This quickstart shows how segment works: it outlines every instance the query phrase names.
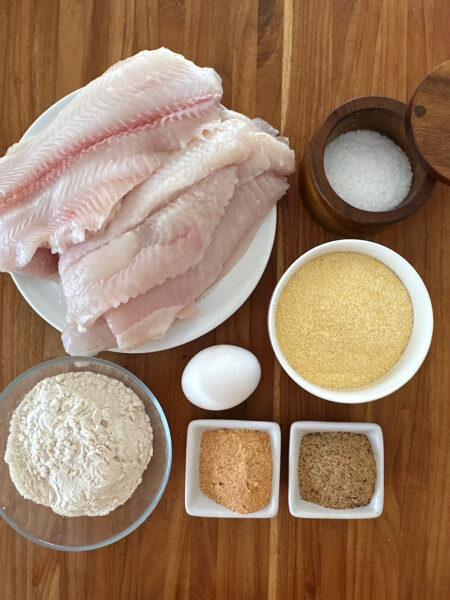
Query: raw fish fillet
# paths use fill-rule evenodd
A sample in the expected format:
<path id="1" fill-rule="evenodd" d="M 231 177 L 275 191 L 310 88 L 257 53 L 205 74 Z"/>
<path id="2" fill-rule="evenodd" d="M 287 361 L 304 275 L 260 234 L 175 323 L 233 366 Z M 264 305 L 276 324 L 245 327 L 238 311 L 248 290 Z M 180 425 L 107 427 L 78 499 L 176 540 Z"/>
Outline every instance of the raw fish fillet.
<path id="1" fill-rule="evenodd" d="M 127 194 L 115 216 L 103 229 L 92 235 L 84 242 L 71 247 L 62 257 L 59 267 L 62 274 L 72 264 L 78 261 L 83 256 L 99 248 L 140 223 L 150 214 L 175 198 L 188 188 L 219 169 L 228 165 L 241 164 L 250 156 L 259 140 L 253 128 L 243 119 L 234 118 L 218 124 L 212 131 L 206 131 L 200 139 L 194 141 L 185 149 L 172 153 L 158 170 L 148 179 Z M 271 138 L 274 144 L 281 146 L 275 139 Z"/>
<path id="2" fill-rule="evenodd" d="M 62 335 L 62 341 L 65 349 L 68 354 L 82 356 L 92 356 L 104 350 L 115 348 L 117 344 L 115 338 L 102 316 L 96 322 L 89 331 L 81 333 L 73 328 L 66 328 Z"/>
<path id="3" fill-rule="evenodd" d="M 195 316 L 195 300 L 217 281 L 223 273 L 223 269 L 245 235 L 264 215 L 275 202 L 286 192 L 288 185 L 285 179 L 270 173 L 266 173 L 238 187 L 214 235 L 210 246 L 203 260 L 183 274 L 160 285 L 106 313 L 106 318 L 100 317 L 89 331 L 82 333 L 68 326 L 63 333 L 62 338 L 66 351 L 73 355 L 80 354 L 93 355 L 105 349 L 118 345 L 120 349 L 126 351 L 134 349 L 153 339 L 163 337 L 174 321 L 181 318 L 189 318 Z"/>
<path id="4" fill-rule="evenodd" d="M 152 177 L 128 194 L 109 225 L 83 243 L 75 245 L 62 255 L 58 265 L 68 308 L 67 324 L 81 331 L 89 328 L 96 319 L 110 309 L 183 272 L 200 260 L 222 213 L 218 208 L 224 208 L 233 193 L 233 188 L 225 182 L 236 184 L 236 169 L 241 184 L 268 170 L 280 175 L 292 172 L 294 163 L 294 152 L 272 135 L 263 132 L 247 118 L 231 118 L 189 145 L 185 150 L 173 153 Z M 190 220 L 194 219 L 196 235 L 185 236 L 174 245 L 172 238 L 179 235 L 173 226 L 187 210 Z M 141 222 L 149 212 L 152 216 L 136 228 L 127 230 L 131 224 Z M 227 171 L 223 164 L 238 163 L 233 174 Z M 201 237 L 203 241 L 197 249 L 191 245 Z M 173 200 L 187 186 L 187 191 Z M 200 219 L 196 223 L 196 211 Z M 206 210 L 208 203 L 212 212 Z"/>
<path id="5" fill-rule="evenodd" d="M 278 175 L 283 176 L 290 174 L 294 171 L 294 167 L 295 155 L 293 150 L 287 145 L 279 139 L 261 131 L 254 133 L 254 147 L 251 154 L 243 163 L 238 166 L 238 174 L 240 183 L 244 183 L 265 172 L 270 171 Z"/>
<path id="6" fill-rule="evenodd" d="M 138 347 L 150 340 L 162 337 L 181 312 L 194 301 L 215 282 L 223 267 L 242 237 L 255 221 L 265 214 L 286 191 L 288 187 L 286 180 L 272 173 L 265 173 L 238 187 L 213 237 L 213 241 L 202 261 L 177 278 L 168 280 L 162 285 L 154 287 L 144 294 L 106 313 L 105 318 L 121 350 L 130 350 Z"/>
<path id="7" fill-rule="evenodd" d="M 126 137 L 101 152 L 96 151 L 95 156 L 88 154 L 81 157 L 78 162 L 61 175 L 50 187 L 45 189 L 26 204 L 22 203 L 0 216 L 0 266 L 2 270 L 17 270 L 17 265 L 26 264 L 31 260 L 37 248 L 49 245 L 54 252 L 62 252 L 69 246 L 84 240 L 86 230 L 96 231 L 109 216 L 115 204 L 134 185 L 152 173 L 161 163 L 161 154 L 145 150 L 140 139 L 138 153 L 133 154 L 133 145 Z M 129 152 L 130 156 L 124 161 L 123 157 Z"/>
<path id="8" fill-rule="evenodd" d="M 109 250 L 115 248 L 115 241 L 124 237 L 114 237 L 121 227 L 134 221 L 140 210 L 147 211 L 171 200 L 174 205 L 173 197 L 187 183 L 191 183 L 199 177 L 230 160 L 239 161 L 236 168 L 241 190 L 246 182 L 253 182 L 256 176 L 266 172 L 282 177 L 294 171 L 294 152 L 272 135 L 262 132 L 250 119 L 237 117 L 226 121 L 217 131 L 209 132 L 205 139 L 193 142 L 185 151 L 176 153 L 150 179 L 128 195 L 109 226 L 85 242 L 72 248 L 60 258 L 60 271 L 69 307 L 74 307 L 74 311 L 68 311 L 76 317 L 69 320 L 64 337 L 65 347 L 75 353 L 77 345 L 81 345 L 86 353 L 91 344 L 83 343 L 79 333 L 70 330 L 78 325 L 80 329 L 86 328 L 104 311 L 105 301 L 114 296 L 108 285 L 109 269 L 117 269 L 117 257 L 123 253 Z M 195 296 L 188 306 L 176 306 L 163 307 L 153 315 L 152 338 L 162 336 L 174 319 L 184 318 L 195 313 Z M 213 280 L 209 282 L 208 287 L 224 274 L 240 256 L 249 243 L 250 239 L 238 253 L 239 239 L 226 261 L 216 272 Z M 117 298 L 134 286 L 135 277 L 131 277 L 126 286 L 124 280 L 115 278 Z M 123 211 L 130 196 L 140 198 L 131 211 Z M 169 208 L 154 212 L 149 221 L 165 225 L 157 216 Z M 214 175 L 210 175 L 207 179 L 189 188 L 185 195 L 199 187 L 203 182 L 213 179 Z M 259 222 L 261 216 L 257 206 L 251 225 Z M 143 281 L 147 281 L 147 272 L 144 268 L 141 274 Z M 75 281 L 75 285 L 66 285 L 71 279 Z M 155 262 L 151 267 L 157 271 L 158 266 Z M 214 171 L 216 176 L 225 169 Z M 220 186 L 214 191 L 223 193 Z M 144 191 L 148 192 L 149 198 L 144 195 Z M 155 287 L 153 282 L 148 289 Z M 126 265 L 129 259 L 123 259 Z M 91 337 L 88 331 L 86 339 Z M 255 230 L 249 226 L 248 231 Z"/>
<path id="9" fill-rule="evenodd" d="M 57 279 L 58 275 L 58 261 L 59 257 L 58 254 L 52 254 L 48 248 L 39 248 L 36 252 L 31 261 L 22 269 L 16 272 L 19 273 L 17 274 L 45 279 Z"/>
<path id="10" fill-rule="evenodd" d="M 211 241 L 212 236 L 233 194 L 237 181 L 237 167 L 231 166 L 220 169 L 190 188 L 183 194 L 147 219 L 135 228 L 126 232 L 85 256 L 75 264 L 61 271 L 61 280 L 67 303 L 67 323 L 81 331 L 87 329 L 106 311 L 121 304 L 170 278 L 176 277 L 201 261 Z"/>
<path id="11" fill-rule="evenodd" d="M 115 205 L 127 191 L 148 177 L 160 163 L 160 155 L 183 147 L 218 120 L 218 104 L 222 92 L 220 78 L 212 69 L 199 67 L 166 49 L 145 51 L 114 65 L 102 76 L 88 84 L 56 117 L 42 132 L 12 147 L 0 161 L 0 270 L 18 270 L 29 262 L 37 248 L 48 244 L 55 253 L 85 239 L 86 231 L 96 231 L 105 223 Z"/>

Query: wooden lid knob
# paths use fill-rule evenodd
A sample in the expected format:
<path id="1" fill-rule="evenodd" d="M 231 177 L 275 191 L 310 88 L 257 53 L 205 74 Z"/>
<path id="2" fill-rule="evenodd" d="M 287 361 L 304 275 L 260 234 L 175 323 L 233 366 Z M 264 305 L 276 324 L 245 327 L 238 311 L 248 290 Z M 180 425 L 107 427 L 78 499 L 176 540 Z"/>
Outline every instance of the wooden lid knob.
<path id="1" fill-rule="evenodd" d="M 410 142 L 417 151 L 418 158 L 425 170 L 433 177 L 440 180 L 449 185 L 450 181 L 450 60 L 439 66 L 422 81 L 415 92 L 409 104 L 406 125 L 407 134 Z"/>

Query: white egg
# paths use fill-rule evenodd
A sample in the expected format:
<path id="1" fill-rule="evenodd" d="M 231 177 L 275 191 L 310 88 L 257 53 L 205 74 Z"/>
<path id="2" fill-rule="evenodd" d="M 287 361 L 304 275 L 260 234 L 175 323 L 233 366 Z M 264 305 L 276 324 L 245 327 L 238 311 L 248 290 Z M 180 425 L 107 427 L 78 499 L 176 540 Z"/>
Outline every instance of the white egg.
<path id="1" fill-rule="evenodd" d="M 244 348 L 232 345 L 217 345 L 206 348 L 194 356 L 185 367 L 182 377 L 182 388 L 185 395 L 190 402 L 203 409 L 219 411 L 231 408 L 239 404 L 248 398 L 256 388 L 260 380 L 261 374 L 261 368 L 258 360 L 254 354 Z"/>

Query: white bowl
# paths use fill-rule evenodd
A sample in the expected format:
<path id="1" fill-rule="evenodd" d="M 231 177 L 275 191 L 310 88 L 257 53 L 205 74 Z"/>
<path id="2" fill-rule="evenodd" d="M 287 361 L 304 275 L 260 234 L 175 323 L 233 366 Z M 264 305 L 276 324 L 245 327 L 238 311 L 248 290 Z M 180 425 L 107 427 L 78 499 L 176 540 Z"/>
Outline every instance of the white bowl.
<path id="1" fill-rule="evenodd" d="M 278 511 L 279 497 L 280 464 L 281 446 L 281 434 L 279 425 L 273 422 L 259 421 L 205 419 L 192 421 L 189 425 L 187 432 L 186 458 L 185 495 L 185 505 L 186 511 L 189 515 L 203 517 L 238 518 L 270 518 L 276 516 Z M 269 502 L 267 506 L 256 512 L 245 514 L 235 512 L 217 503 L 204 495 L 200 488 L 199 479 L 199 461 L 201 440 L 203 432 L 216 429 L 247 429 L 267 432 L 270 437 L 273 463 L 272 486 Z"/>
<path id="2" fill-rule="evenodd" d="M 289 511 L 294 517 L 309 518 L 338 519 L 365 519 L 379 517 L 383 511 L 384 493 L 384 460 L 383 437 L 382 431 L 379 425 L 371 423 L 351 423 L 308 421 L 299 421 L 292 424 L 290 430 L 289 457 L 289 478 L 288 493 Z M 331 432 L 348 432 L 366 434 L 370 440 L 377 469 L 375 491 L 371 501 L 368 505 L 349 509 L 337 509 L 327 508 L 320 505 L 302 500 L 299 490 L 298 479 L 298 464 L 301 439 L 306 433 Z"/>
<path id="3" fill-rule="evenodd" d="M 321 398 L 342 403 L 358 403 L 372 401 L 386 396 L 396 391 L 411 379 L 420 367 L 428 352 L 433 332 L 433 313 L 429 294 L 421 278 L 412 266 L 396 252 L 382 245 L 363 240 L 346 239 L 326 243 L 315 247 L 302 255 L 291 264 L 278 283 L 271 298 L 268 314 L 268 325 L 270 341 L 277 358 L 284 370 L 296 383 L 309 392 Z M 276 309 L 281 292 L 288 281 L 297 270 L 312 259 L 322 255 L 336 252 L 353 252 L 365 254 L 374 257 L 389 267 L 400 279 L 408 291 L 412 301 L 414 321 L 411 336 L 403 355 L 389 371 L 371 383 L 357 388 L 338 390 L 326 388 L 313 383 L 301 376 L 286 360 L 279 345 L 275 325 Z"/>

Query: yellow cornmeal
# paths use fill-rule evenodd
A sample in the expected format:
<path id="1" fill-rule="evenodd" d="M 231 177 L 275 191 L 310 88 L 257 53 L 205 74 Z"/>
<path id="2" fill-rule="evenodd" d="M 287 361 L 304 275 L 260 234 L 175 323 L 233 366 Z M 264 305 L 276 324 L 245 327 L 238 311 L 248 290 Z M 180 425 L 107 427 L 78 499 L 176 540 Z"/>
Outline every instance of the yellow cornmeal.
<path id="1" fill-rule="evenodd" d="M 413 322 L 413 310 L 410 296 L 403 283 L 386 265 L 367 255 L 351 252 L 337 252 L 318 257 L 305 264 L 292 276 L 281 292 L 276 311 L 276 327 L 278 340 L 284 357 L 299 374 L 309 381 L 324 387 L 335 389 L 355 388 L 370 383 L 388 371 L 402 355 L 410 338 Z"/>

